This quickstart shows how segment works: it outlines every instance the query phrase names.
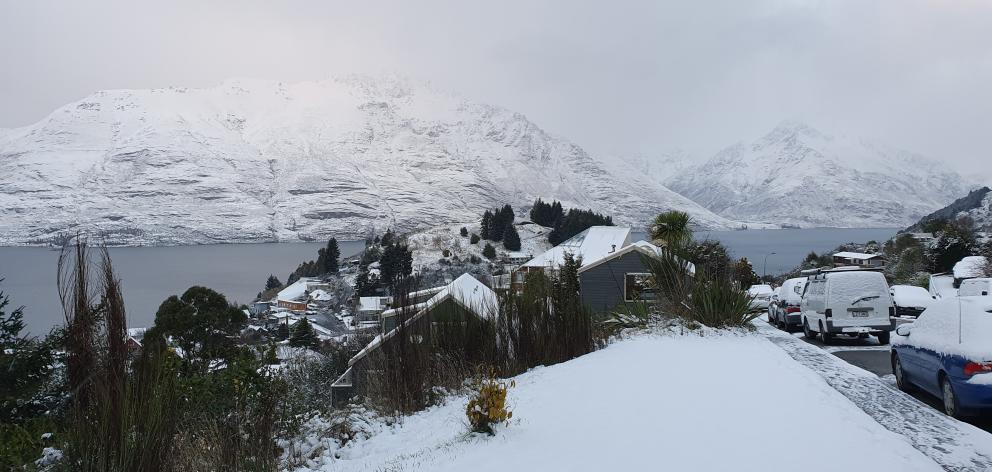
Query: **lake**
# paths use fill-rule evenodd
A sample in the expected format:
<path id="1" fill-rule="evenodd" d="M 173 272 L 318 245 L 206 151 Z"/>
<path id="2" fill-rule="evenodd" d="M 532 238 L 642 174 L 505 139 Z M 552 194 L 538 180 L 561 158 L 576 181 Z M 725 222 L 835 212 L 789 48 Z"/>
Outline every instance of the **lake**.
<path id="1" fill-rule="evenodd" d="M 274 274 L 285 282 L 287 275 L 305 260 L 315 259 L 322 243 L 266 243 L 262 244 L 228 244 L 197 246 L 114 248 L 110 251 L 118 276 L 122 279 L 129 326 L 149 326 L 160 303 L 170 295 L 178 295 L 193 285 L 203 285 L 219 291 L 233 301 L 243 303 L 251 301 L 262 288 L 269 274 Z M 810 251 L 828 251 L 843 243 L 852 242 L 883 241 L 893 236 L 898 229 L 853 229 L 820 228 L 816 229 L 798 229 L 697 232 L 696 239 L 718 239 L 737 257 L 747 257 L 760 276 L 764 259 L 767 254 L 767 273 L 774 274 L 785 272 L 797 266 Z M 0 277 L 6 278 L 0 289 L 11 296 L 11 306 L 24 305 L 29 332 L 42 333 L 63 320 L 55 283 L 58 251 L 46 248 L 0 247 Z M 361 252 L 363 244 L 359 241 L 339 242 L 343 258 Z M 643 238 L 644 234 L 635 232 L 634 238 Z"/>
<path id="2" fill-rule="evenodd" d="M 799 265 L 810 251 L 820 253 L 832 250 L 843 243 L 865 243 L 872 240 L 883 242 L 894 236 L 900 230 L 897 228 L 812 228 L 808 229 L 780 229 L 733 231 L 702 231 L 695 234 L 696 240 L 711 239 L 721 241 L 731 252 L 734 258 L 747 257 L 758 276 L 762 275 L 765 258 L 767 256 L 767 274 L 780 274 L 788 271 Z"/>
<path id="3" fill-rule="evenodd" d="M 303 261 L 316 259 L 318 250 L 327 243 L 260 243 L 256 244 L 227 244 L 192 246 L 111 248 L 110 253 L 118 276 L 122 281 L 129 327 L 151 326 L 158 306 L 171 295 L 181 295 L 189 286 L 198 285 L 210 287 L 224 294 L 229 300 L 244 303 L 250 302 L 263 288 L 269 274 L 275 274 L 282 282 Z M 9 307 L 24 305 L 27 330 L 34 334 L 43 334 L 53 326 L 64 321 L 56 287 L 56 276 L 59 251 L 48 248 L 0 247 L 0 278 L 6 278 L 0 287 L 11 299 Z M 362 241 L 339 241 L 339 247 L 343 258 L 358 254 L 363 248 Z"/>

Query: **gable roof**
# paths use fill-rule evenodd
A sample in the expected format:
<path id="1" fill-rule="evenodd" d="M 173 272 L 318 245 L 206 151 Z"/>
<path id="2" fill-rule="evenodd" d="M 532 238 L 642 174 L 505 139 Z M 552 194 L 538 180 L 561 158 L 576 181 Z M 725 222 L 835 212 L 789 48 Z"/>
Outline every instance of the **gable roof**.
<path id="1" fill-rule="evenodd" d="M 309 278 L 302 278 L 279 291 L 276 298 L 281 301 L 296 301 L 306 293 L 307 285 L 310 280 Z"/>
<path id="2" fill-rule="evenodd" d="M 834 254 L 833 253 L 833 257 L 838 257 L 850 259 L 861 260 L 869 260 L 875 258 L 880 258 L 883 256 L 879 254 L 871 254 L 852 252 L 838 252 Z"/>
<path id="3" fill-rule="evenodd" d="M 581 273 L 623 256 L 624 255 L 635 251 L 649 257 L 660 257 L 665 249 L 646 241 L 641 240 L 633 243 L 607 254 L 599 259 L 586 263 L 584 260 L 582 265 L 577 272 Z M 686 262 L 688 271 L 690 275 L 695 275 L 695 266 L 690 262 Z"/>
<path id="4" fill-rule="evenodd" d="M 630 244 L 630 228 L 613 226 L 593 226 L 526 262 L 521 267 L 550 268 L 557 268 L 564 264 L 564 256 L 567 252 L 577 258 L 581 257 L 583 267 L 593 261 L 597 261 L 608 255 Z"/>
<path id="5" fill-rule="evenodd" d="M 414 306 L 418 311 L 404 322 L 404 326 L 408 326 L 428 313 L 433 308 L 445 301 L 450 299 L 470 312 L 475 314 L 481 318 L 492 319 L 496 316 L 498 308 L 498 299 L 496 294 L 488 287 L 467 273 L 460 276 L 442 289 L 426 302 Z M 388 333 L 378 335 L 349 361 L 349 366 L 379 347 L 383 342 L 396 335 L 400 327 L 396 327 Z"/>

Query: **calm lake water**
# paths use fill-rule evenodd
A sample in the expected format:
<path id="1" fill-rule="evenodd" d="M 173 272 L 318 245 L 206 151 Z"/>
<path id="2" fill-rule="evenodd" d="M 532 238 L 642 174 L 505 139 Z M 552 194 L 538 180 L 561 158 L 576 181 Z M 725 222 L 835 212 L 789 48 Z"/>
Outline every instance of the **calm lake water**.
<path id="1" fill-rule="evenodd" d="M 123 282 L 129 326 L 149 326 L 159 305 L 169 295 L 180 294 L 193 284 L 207 286 L 224 293 L 231 301 L 248 302 L 262 289 L 269 274 L 274 274 L 282 280 L 304 260 L 314 259 L 323 243 L 272 243 L 268 244 L 233 244 L 198 246 L 124 248 L 111 248 L 111 256 L 119 276 Z M 828 251 L 843 243 L 851 242 L 884 241 L 896 233 L 897 229 L 848 229 L 824 228 L 810 229 L 727 231 L 697 232 L 697 239 L 717 239 L 729 248 L 735 257 L 747 257 L 760 276 L 765 255 L 776 252 L 767 258 L 767 273 L 774 274 L 784 272 L 798 265 L 809 251 Z M 10 295 L 12 306 L 24 305 L 29 331 L 36 334 L 43 333 L 63 320 L 55 284 L 58 251 L 44 248 L 0 247 L 0 277 L 6 278 L 0 289 Z M 340 242 L 342 257 L 357 254 L 362 248 L 361 241 Z M 643 233 L 634 233 L 633 238 L 644 238 Z"/>
<path id="2" fill-rule="evenodd" d="M 835 228 L 813 228 L 805 229 L 753 230 L 739 231 L 709 231 L 697 232 L 695 236 L 697 240 L 708 239 L 718 240 L 726 246 L 735 258 L 747 257 L 758 276 L 762 275 L 764 262 L 767 254 L 767 274 L 784 273 L 798 266 L 810 251 L 820 253 L 832 250 L 844 243 L 865 243 L 872 240 L 883 242 L 894 236 L 898 232 L 899 228 L 877 228 L 857 229 Z"/>
<path id="3" fill-rule="evenodd" d="M 192 285 L 208 286 L 224 294 L 229 300 L 244 303 L 251 301 L 263 288 L 269 274 L 275 274 L 282 282 L 302 261 L 316 259 L 318 250 L 327 243 L 264 243 L 260 244 L 227 244 L 195 246 L 118 248 L 109 249 L 115 269 L 122 281 L 129 327 L 150 326 L 159 304 L 171 295 L 179 295 Z M 46 248 L 0 247 L 0 277 L 5 278 L 0 289 L 9 295 L 13 306 L 24 305 L 27 328 L 32 334 L 41 334 L 64 320 L 56 287 L 58 251 Z M 364 243 L 359 241 L 341 241 L 339 247 L 344 258 L 361 252 Z"/>

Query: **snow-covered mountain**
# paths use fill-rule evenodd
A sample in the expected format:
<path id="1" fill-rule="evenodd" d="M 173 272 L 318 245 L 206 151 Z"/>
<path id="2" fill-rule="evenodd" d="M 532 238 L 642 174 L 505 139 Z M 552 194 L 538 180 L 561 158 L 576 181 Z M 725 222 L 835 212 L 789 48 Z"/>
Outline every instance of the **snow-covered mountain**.
<path id="1" fill-rule="evenodd" d="M 615 221 L 640 226 L 659 211 L 671 208 L 687 210 L 704 226 L 721 229 L 735 224 L 660 185 L 638 188 L 614 176 L 579 147 L 545 132 L 519 113 L 458 98 L 400 78 L 352 77 L 294 84 L 248 80 L 229 81 L 210 89 L 106 90 L 60 108 L 35 125 L 0 131 L 0 244 L 44 244 L 61 233 L 80 231 L 103 236 L 115 244 L 173 244 L 248 241 L 287 241 L 334 236 L 341 238 L 364 236 L 371 228 L 396 227 L 402 230 L 473 220 L 487 207 L 505 203 L 524 208 L 538 197 L 561 200 L 567 207 L 591 208 L 614 216 Z"/>
<path id="2" fill-rule="evenodd" d="M 972 191 L 967 195 L 956 200 L 947 206 L 936 211 L 924 217 L 920 221 L 906 229 L 907 232 L 914 232 L 923 231 L 924 223 L 935 220 L 955 220 L 959 218 L 966 217 L 971 219 L 976 230 L 985 231 L 992 231 L 992 189 L 986 186 Z"/>
<path id="3" fill-rule="evenodd" d="M 808 227 L 903 227 L 917 221 L 920 217 L 946 205 L 969 190 L 969 186 L 961 176 L 938 163 L 915 154 L 874 144 L 865 140 L 825 134 L 800 122 L 784 122 L 766 135 L 751 143 L 740 143 L 724 149 L 703 164 L 685 169 L 664 182 L 672 189 L 727 218 Z"/>

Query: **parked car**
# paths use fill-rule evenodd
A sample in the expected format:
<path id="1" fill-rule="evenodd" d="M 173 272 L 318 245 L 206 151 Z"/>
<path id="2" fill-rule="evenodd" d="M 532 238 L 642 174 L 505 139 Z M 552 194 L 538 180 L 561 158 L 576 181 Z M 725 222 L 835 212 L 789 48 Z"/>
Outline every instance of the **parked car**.
<path id="1" fill-rule="evenodd" d="M 774 313 L 775 309 L 779 302 L 780 297 L 781 287 L 774 287 L 767 309 L 767 313 L 769 322 L 772 323 Z"/>
<path id="2" fill-rule="evenodd" d="M 988 296 L 992 290 L 992 278 L 975 278 L 962 281 L 957 294 L 962 297 L 967 296 Z"/>
<path id="3" fill-rule="evenodd" d="M 788 332 L 800 329 L 802 325 L 801 309 L 802 295 L 807 281 L 807 277 L 800 277 L 786 280 L 780 288 L 778 300 L 770 308 L 771 313 L 769 318 L 771 323 Z"/>
<path id="4" fill-rule="evenodd" d="M 941 398 L 945 412 L 950 416 L 959 417 L 992 412 L 992 299 L 976 297 L 939 300 L 926 309 L 916 321 L 899 326 L 892 341 L 891 358 L 892 366 L 898 387 L 905 391 L 920 389 Z"/>
<path id="5" fill-rule="evenodd" d="M 757 284 L 750 287 L 747 292 L 752 298 L 751 305 L 751 310 L 756 311 L 767 310 L 770 303 L 773 292 L 772 286 L 765 284 Z"/>
<path id="6" fill-rule="evenodd" d="M 897 317 L 910 317 L 915 318 L 919 316 L 934 300 L 928 291 L 922 287 L 906 285 L 894 285 L 890 287 L 890 293 L 893 298 Z"/>
<path id="7" fill-rule="evenodd" d="M 875 335 L 881 344 L 888 344 L 894 324 L 895 309 L 888 285 L 882 272 L 847 270 L 845 271 L 826 271 L 809 276 L 801 303 L 802 325 L 805 337 L 812 339 L 818 335 L 823 343 L 830 343 L 837 334 L 860 336 Z"/>

